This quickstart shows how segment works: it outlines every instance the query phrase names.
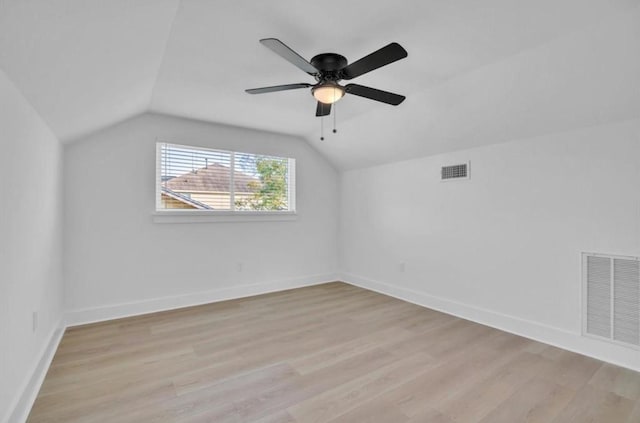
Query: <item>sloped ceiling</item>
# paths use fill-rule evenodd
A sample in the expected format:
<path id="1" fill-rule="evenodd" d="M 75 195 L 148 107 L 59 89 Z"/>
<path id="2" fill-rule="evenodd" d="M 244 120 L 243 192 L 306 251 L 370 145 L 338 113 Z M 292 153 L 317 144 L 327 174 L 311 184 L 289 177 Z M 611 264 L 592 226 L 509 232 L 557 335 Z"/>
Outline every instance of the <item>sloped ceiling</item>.
<path id="1" fill-rule="evenodd" d="M 0 65 L 63 142 L 76 141 L 84 135 L 146 111 L 150 111 L 301 136 L 341 168 L 346 169 L 482 145 L 640 116 L 640 0 L 430 0 L 384 1 L 362 0 L 310 2 L 291 0 L 254 1 L 237 0 L 0 0 Z M 336 105 L 338 134 L 327 132 L 321 143 L 319 118 L 315 118 L 315 102 L 306 89 L 253 96 L 243 92 L 247 88 L 314 80 L 258 43 L 259 38 L 277 37 L 308 59 L 321 52 L 337 52 L 354 61 L 392 41 L 400 42 L 410 54 L 408 58 L 358 78 L 353 82 L 407 95 L 407 100 L 397 108 L 349 95 Z M 325 128 L 331 128 L 332 119 L 325 119 Z"/>

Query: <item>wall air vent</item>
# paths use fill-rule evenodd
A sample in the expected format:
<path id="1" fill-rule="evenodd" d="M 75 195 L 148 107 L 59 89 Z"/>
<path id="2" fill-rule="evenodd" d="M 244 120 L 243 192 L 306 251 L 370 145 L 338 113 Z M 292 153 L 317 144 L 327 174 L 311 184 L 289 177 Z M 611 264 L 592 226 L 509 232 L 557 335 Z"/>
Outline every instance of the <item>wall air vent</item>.
<path id="1" fill-rule="evenodd" d="M 615 256 L 599 254 L 583 253 L 583 335 L 604 339 L 627 346 L 640 347 L 640 259 L 636 257 Z"/>
<path id="2" fill-rule="evenodd" d="M 469 163 L 458 164 L 445 166 L 441 167 L 441 180 L 444 181 L 464 179 L 469 179 Z"/>

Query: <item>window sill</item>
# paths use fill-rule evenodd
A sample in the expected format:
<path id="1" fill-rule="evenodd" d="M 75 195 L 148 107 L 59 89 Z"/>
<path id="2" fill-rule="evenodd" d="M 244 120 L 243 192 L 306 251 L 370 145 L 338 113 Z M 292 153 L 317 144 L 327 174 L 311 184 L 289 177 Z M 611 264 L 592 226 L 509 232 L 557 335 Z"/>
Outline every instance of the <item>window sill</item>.
<path id="1" fill-rule="evenodd" d="M 251 222 L 274 221 L 293 221 L 297 219 L 297 212 L 236 212 L 184 211 L 184 212 L 172 210 L 173 211 L 157 211 L 153 213 L 153 223 L 214 223 L 237 222 Z"/>

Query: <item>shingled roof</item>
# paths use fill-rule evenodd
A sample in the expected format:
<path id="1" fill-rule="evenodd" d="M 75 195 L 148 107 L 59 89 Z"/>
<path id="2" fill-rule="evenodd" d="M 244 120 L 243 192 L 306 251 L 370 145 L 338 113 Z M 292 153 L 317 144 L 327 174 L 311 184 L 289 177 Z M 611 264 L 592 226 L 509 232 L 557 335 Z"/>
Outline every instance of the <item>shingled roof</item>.
<path id="1" fill-rule="evenodd" d="M 218 163 L 214 163 L 207 166 L 171 179 L 165 182 L 165 186 L 171 190 L 193 192 L 199 191 L 220 192 L 229 192 L 231 169 Z M 259 179 L 241 172 L 236 171 L 233 173 L 234 177 L 235 192 L 254 192 L 249 185 L 249 182 L 259 182 Z"/>

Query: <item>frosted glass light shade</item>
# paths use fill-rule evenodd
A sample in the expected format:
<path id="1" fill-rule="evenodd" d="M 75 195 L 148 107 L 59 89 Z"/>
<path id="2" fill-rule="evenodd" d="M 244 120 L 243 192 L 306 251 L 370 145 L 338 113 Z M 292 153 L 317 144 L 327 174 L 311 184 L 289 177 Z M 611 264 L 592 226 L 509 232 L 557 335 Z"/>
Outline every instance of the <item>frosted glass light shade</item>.
<path id="1" fill-rule="evenodd" d="M 330 83 L 326 83 L 321 85 L 317 86 L 312 89 L 312 93 L 316 100 L 324 104 L 332 104 L 336 102 L 342 98 L 344 94 L 344 88 L 336 84 Z"/>

